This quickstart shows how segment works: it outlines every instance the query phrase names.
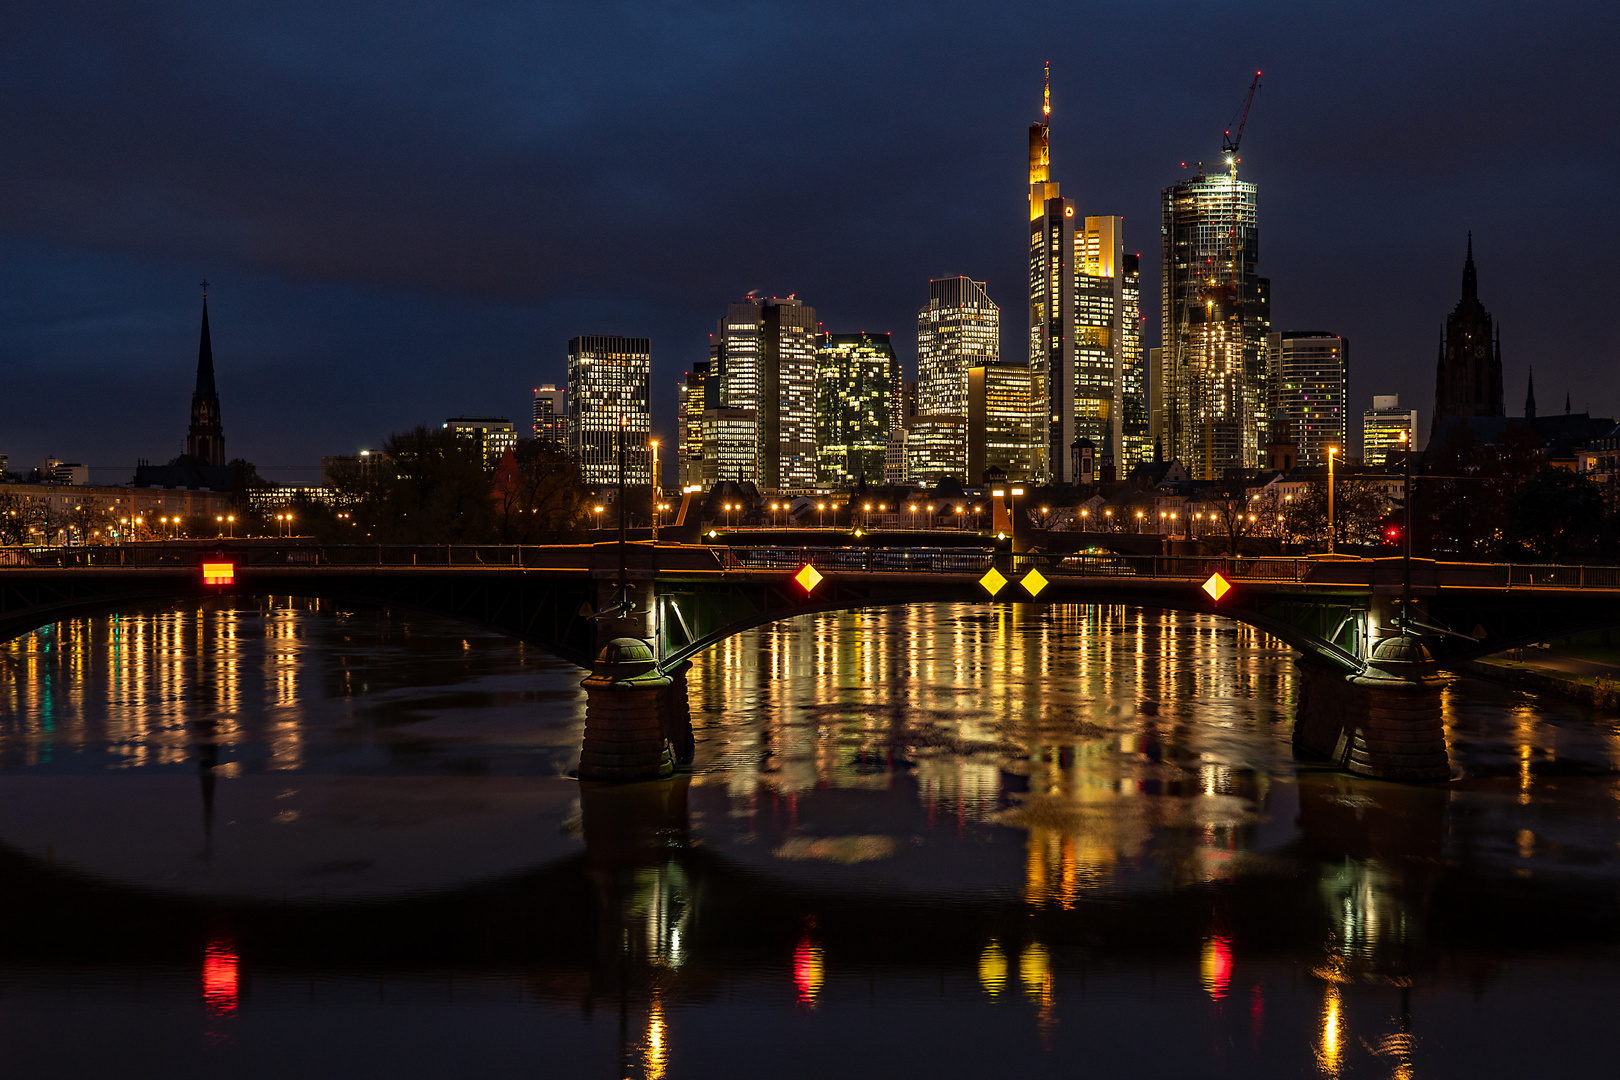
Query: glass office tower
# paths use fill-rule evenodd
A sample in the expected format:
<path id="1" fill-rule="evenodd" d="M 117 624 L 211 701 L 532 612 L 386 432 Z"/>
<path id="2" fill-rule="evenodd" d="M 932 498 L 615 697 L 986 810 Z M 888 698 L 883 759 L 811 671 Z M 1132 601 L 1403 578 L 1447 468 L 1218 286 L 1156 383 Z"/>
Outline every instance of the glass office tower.
<path id="1" fill-rule="evenodd" d="M 580 465 L 584 481 L 592 485 L 618 482 L 618 450 L 621 438 L 626 449 L 626 482 L 641 485 L 651 484 L 650 421 L 650 339 L 613 336 L 580 336 L 569 341 L 567 367 L 568 447 Z"/>
<path id="2" fill-rule="evenodd" d="M 886 453 L 897 415 L 897 363 L 889 335 L 863 332 L 850 334 L 823 334 L 818 337 L 815 396 L 818 479 L 820 486 L 837 490 L 865 483 L 872 485 L 884 484 Z"/>

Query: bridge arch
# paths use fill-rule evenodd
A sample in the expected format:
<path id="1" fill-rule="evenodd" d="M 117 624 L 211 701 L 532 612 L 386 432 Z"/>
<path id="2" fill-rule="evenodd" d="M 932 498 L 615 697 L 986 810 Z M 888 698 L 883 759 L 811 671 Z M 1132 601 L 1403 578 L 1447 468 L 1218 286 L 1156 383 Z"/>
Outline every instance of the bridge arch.
<path id="1" fill-rule="evenodd" d="M 1249 625 L 1282 641 L 1302 653 L 1347 674 L 1358 674 L 1364 667 L 1361 657 L 1330 639 L 1276 613 L 1240 604 L 1223 607 L 1205 598 L 1164 596 L 1147 597 L 1125 590 L 1117 594 L 1088 589 L 1085 595 L 1065 595 L 1008 601 L 992 599 L 979 588 L 966 589 L 958 585 L 945 585 L 898 595 L 865 595 L 845 589 L 833 589 L 828 595 L 797 598 L 781 589 L 760 591 L 753 605 L 733 605 L 730 612 L 701 625 L 695 634 L 677 608 L 673 617 L 665 605 L 698 599 L 689 594 L 663 593 L 658 597 L 661 606 L 657 621 L 664 669 L 673 669 L 703 651 L 747 630 L 804 615 L 870 608 L 889 608 L 925 604 L 972 604 L 986 607 L 1011 602 L 1043 607 L 1062 605 L 1089 606 L 1120 606 L 1211 615 Z"/>

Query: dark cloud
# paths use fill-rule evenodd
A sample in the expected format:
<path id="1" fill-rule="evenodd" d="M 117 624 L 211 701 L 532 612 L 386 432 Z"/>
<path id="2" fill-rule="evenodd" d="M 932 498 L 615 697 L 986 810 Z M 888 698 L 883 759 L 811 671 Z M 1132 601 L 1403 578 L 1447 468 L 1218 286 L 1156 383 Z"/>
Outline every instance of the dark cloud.
<path id="1" fill-rule="evenodd" d="M 1245 174 L 1261 185 L 1262 269 L 1273 278 L 1278 326 L 1334 329 L 1352 336 L 1355 398 L 1396 390 L 1428 414 L 1435 336 L 1455 296 L 1465 232 L 1474 229 L 1484 297 L 1502 321 L 1511 400 L 1533 362 L 1546 398 L 1571 388 L 1577 407 L 1620 408 L 1609 310 L 1617 213 L 1606 191 L 1618 154 L 1606 56 L 1620 19 L 1604 4 L 928 4 L 122 3 L 15 3 L 0 13 L 0 446 L 23 461 L 51 452 L 111 466 L 175 453 L 183 428 L 195 334 L 196 280 L 211 277 L 229 448 L 269 463 L 303 463 L 463 409 L 523 415 L 529 386 L 561 377 L 564 342 L 575 333 L 627 332 L 654 338 L 658 426 L 668 428 L 679 370 L 702 354 L 719 305 L 750 289 L 806 297 L 832 328 L 894 330 L 906 352 L 928 276 L 962 272 L 985 279 L 1003 308 L 1007 349 L 1023 339 L 1023 135 L 1038 102 L 1040 63 L 1053 61 L 1055 171 L 1090 212 L 1125 214 L 1128 244 L 1143 252 L 1148 314 L 1156 307 L 1158 191 L 1200 156 L 1211 157 L 1255 67 L 1267 75 L 1244 146 Z"/>

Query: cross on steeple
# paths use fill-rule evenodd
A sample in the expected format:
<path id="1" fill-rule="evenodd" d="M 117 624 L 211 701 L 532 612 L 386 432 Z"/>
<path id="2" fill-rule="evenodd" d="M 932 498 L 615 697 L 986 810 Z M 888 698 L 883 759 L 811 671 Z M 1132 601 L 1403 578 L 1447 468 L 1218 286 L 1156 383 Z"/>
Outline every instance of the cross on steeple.
<path id="1" fill-rule="evenodd" d="M 209 284 L 205 278 L 200 284 L 201 289 L 203 290 L 203 295 L 205 299 L 207 295 L 207 291 Z"/>

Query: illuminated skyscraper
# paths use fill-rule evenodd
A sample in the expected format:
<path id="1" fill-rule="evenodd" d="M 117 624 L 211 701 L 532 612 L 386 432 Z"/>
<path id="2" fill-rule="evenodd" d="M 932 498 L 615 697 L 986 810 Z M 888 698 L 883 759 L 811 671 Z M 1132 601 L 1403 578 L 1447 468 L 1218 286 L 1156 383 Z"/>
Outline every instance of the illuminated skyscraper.
<path id="1" fill-rule="evenodd" d="M 1272 388 L 1271 410 L 1284 414 L 1299 451 L 1298 464 L 1306 467 L 1327 465 L 1328 447 L 1337 447 L 1340 454 L 1347 454 L 1347 426 L 1348 338 L 1319 331 L 1294 331 L 1269 334 L 1267 353 L 1272 370 L 1268 380 Z"/>
<path id="2" fill-rule="evenodd" d="M 999 363 L 970 368 L 968 374 L 967 436 L 967 484 L 980 484 L 987 469 L 998 468 L 1012 481 L 1029 480 L 1033 443 L 1031 428 L 1029 367 L 1022 363 Z"/>
<path id="3" fill-rule="evenodd" d="M 552 384 L 544 384 L 534 390 L 533 407 L 533 436 L 536 440 L 561 446 L 567 446 L 567 414 L 564 392 L 559 390 Z"/>
<path id="4" fill-rule="evenodd" d="M 697 361 L 678 386 L 677 407 L 678 456 L 677 463 L 677 482 L 683 487 L 703 483 L 703 423 L 706 383 L 710 365 L 710 361 Z"/>
<path id="5" fill-rule="evenodd" d="M 1128 369 L 1140 369 L 1139 280 L 1123 249 L 1123 219 L 1116 216 L 1079 217 L 1075 200 L 1062 197 L 1050 171 L 1049 140 L 1050 92 L 1047 84 L 1041 121 L 1029 127 L 1029 376 L 1031 387 L 1032 479 L 1070 482 L 1074 477 L 1073 454 L 1085 439 L 1117 459 L 1125 457 L 1125 395 Z"/>
<path id="6" fill-rule="evenodd" d="M 626 478 L 630 484 L 651 484 L 650 419 L 649 393 L 650 373 L 650 339 L 613 336 L 582 336 L 569 340 L 567 369 L 568 443 L 570 452 L 579 463 L 585 483 L 608 484 L 618 481 L 618 451 L 621 439 L 626 450 Z"/>
<path id="7" fill-rule="evenodd" d="M 908 458 L 914 476 L 934 482 L 946 476 L 963 478 L 967 471 L 966 419 L 968 406 L 968 370 L 999 362 L 999 309 L 988 297 L 984 283 L 960 276 L 930 281 L 930 300 L 918 313 L 918 370 L 916 415 L 908 442 Z"/>
<path id="8" fill-rule="evenodd" d="M 1255 273 L 1258 254 L 1257 187 L 1237 179 L 1235 156 L 1227 156 L 1228 171 L 1183 179 L 1162 192 L 1162 366 L 1154 373 L 1155 415 L 1161 426 L 1151 435 L 1162 440 L 1166 456 L 1181 460 L 1194 478 L 1219 479 L 1227 468 L 1258 468 L 1270 389 L 1267 380 L 1270 283 Z"/>
<path id="9" fill-rule="evenodd" d="M 1123 256 L 1122 289 L 1122 344 L 1120 394 L 1117 426 L 1116 477 L 1125 477 L 1134 465 L 1152 462 L 1153 447 L 1149 426 L 1146 365 L 1143 350 L 1139 255 L 1126 252 Z"/>
<path id="10" fill-rule="evenodd" d="M 896 396 L 898 364 L 888 334 L 860 333 L 848 334 L 821 334 L 818 339 L 815 396 L 818 472 L 818 485 L 838 489 L 864 483 L 878 485 L 884 483 L 886 450 L 898 416 Z"/>
<path id="11" fill-rule="evenodd" d="M 754 413 L 753 419 L 735 416 L 727 420 L 728 432 L 740 424 L 752 424 L 754 448 L 753 459 L 739 479 L 754 481 L 765 491 L 786 493 L 814 489 L 817 474 L 815 419 L 816 311 L 793 297 L 765 299 L 751 296 L 730 305 L 716 328 L 710 377 L 716 380 L 717 395 L 711 407 Z"/>

